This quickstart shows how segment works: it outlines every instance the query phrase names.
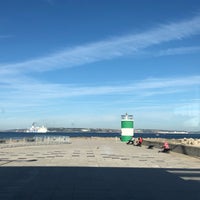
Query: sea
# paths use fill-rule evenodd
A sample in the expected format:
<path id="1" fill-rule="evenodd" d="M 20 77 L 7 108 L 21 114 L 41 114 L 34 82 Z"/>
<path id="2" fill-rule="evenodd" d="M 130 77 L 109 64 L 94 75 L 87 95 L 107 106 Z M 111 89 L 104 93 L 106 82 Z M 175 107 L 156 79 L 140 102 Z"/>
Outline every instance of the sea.
<path id="1" fill-rule="evenodd" d="M 35 133 L 17 132 L 0 132 L 0 139 L 20 139 L 25 138 L 44 137 L 57 137 L 61 136 L 78 137 L 119 137 L 122 135 L 119 133 L 100 133 L 82 132 L 73 133 L 55 132 L 39 133 Z M 173 133 L 167 134 L 147 133 L 134 133 L 134 137 L 153 138 L 159 138 L 174 139 L 189 138 L 200 139 L 200 133 L 190 134 L 171 134 Z"/>

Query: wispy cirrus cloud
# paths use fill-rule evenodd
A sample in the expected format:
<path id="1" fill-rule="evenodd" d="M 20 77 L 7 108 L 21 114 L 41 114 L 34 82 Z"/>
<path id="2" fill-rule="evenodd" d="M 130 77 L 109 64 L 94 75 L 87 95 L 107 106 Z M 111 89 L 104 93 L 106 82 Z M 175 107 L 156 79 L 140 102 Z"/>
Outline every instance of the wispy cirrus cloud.
<path id="1" fill-rule="evenodd" d="M 199 107 L 195 105 L 200 105 L 199 99 L 192 101 L 195 98 L 199 98 L 194 93 L 196 87 L 198 91 L 200 83 L 200 76 L 185 76 L 187 77 L 182 77 L 159 79 L 153 79 L 137 80 L 130 84 L 125 83 L 119 85 L 115 84 L 98 86 L 91 85 L 89 86 L 49 83 L 42 83 L 35 81 L 33 82 L 25 80 L 17 81 L 7 84 L 0 84 L 0 105 L 1 115 L 13 116 L 13 114 L 20 113 L 27 115 L 37 113 L 41 114 L 54 115 L 56 111 L 61 115 L 66 112 L 80 113 L 89 107 L 90 109 L 99 110 L 105 110 L 105 108 L 112 109 L 116 112 L 116 110 L 123 109 L 119 112 L 124 112 L 124 109 L 131 110 L 129 109 L 135 105 L 134 112 L 141 114 L 141 110 L 147 112 L 147 107 L 150 113 L 158 112 L 161 116 L 165 112 L 174 113 L 174 115 L 184 117 L 186 116 L 198 119 L 197 113 L 199 113 Z M 180 94 L 183 94 L 183 99 L 176 97 Z M 191 106 L 197 111 L 190 111 Z M 188 103 L 192 105 L 188 107 Z M 197 127 L 197 125 L 193 125 L 193 127 Z"/>
<path id="2" fill-rule="evenodd" d="M 199 85 L 200 83 L 200 76 L 192 76 L 188 77 L 170 78 L 160 79 L 148 79 L 137 84 L 137 87 L 141 89 L 161 88 L 178 87 L 183 87 L 188 86 Z M 188 81 L 187 79 L 188 78 Z"/>
<path id="3" fill-rule="evenodd" d="M 171 48 L 164 50 L 162 50 L 156 53 L 155 56 L 164 56 L 177 55 L 188 54 L 195 53 L 199 53 L 200 51 L 200 46 L 188 46 L 190 47 L 185 47 Z"/>
<path id="4" fill-rule="evenodd" d="M 66 68 L 78 66 L 98 61 L 111 59 L 122 56 L 131 55 L 137 54 L 140 50 L 144 49 L 153 45 L 158 45 L 162 43 L 171 41 L 184 39 L 192 36 L 200 34 L 200 16 L 198 15 L 191 19 L 185 20 L 180 22 L 165 24 L 144 32 L 136 34 L 127 35 L 97 42 L 95 43 L 91 43 L 64 50 L 48 56 L 39 58 L 17 63 L 4 64 L 0 64 L 0 74 L 16 73 L 21 72 L 27 73 L 33 71 L 45 71 L 56 70 L 62 68 Z M 165 54 L 169 54 L 181 52 L 186 51 L 198 50 L 198 48 L 194 49 L 194 48 L 168 50 L 168 52 L 161 52 L 160 55 Z"/>
<path id="5" fill-rule="evenodd" d="M 37 100 L 42 100 L 52 99 L 67 98 L 85 96 L 113 95 L 132 94 L 136 97 L 153 96 L 163 94 L 161 95 L 168 94 L 172 94 L 182 92 L 190 92 L 191 88 L 199 87 L 200 83 L 200 76 L 188 76 L 186 77 L 173 78 L 163 79 L 147 79 L 143 80 L 127 85 L 126 82 L 123 86 L 122 84 L 118 85 L 114 84 L 115 85 L 93 86 L 84 86 L 64 84 L 50 83 L 39 83 L 35 82 L 27 83 L 27 81 L 18 82 L 14 82 L 13 85 L 9 84 L 0 84 L 1 93 L 0 91 L 1 96 L 6 99 L 10 99 L 11 93 L 14 100 L 19 99 L 27 99 L 31 100 L 26 102 Z M 8 94 L 7 90 L 11 91 Z"/>

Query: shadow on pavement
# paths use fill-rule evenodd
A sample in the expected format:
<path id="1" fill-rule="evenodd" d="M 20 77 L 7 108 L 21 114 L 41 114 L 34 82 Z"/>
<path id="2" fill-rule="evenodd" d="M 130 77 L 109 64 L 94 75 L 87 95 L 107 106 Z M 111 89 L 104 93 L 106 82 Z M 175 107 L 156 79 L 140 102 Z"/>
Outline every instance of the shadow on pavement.
<path id="1" fill-rule="evenodd" d="M 30 200 L 50 199 L 54 200 L 61 199 L 77 200 L 81 199 L 90 200 L 107 200 L 111 199 L 116 200 L 120 199 L 129 200 L 146 199 L 161 200 L 171 200 L 175 199 L 188 200 L 196 200 L 200 199 L 200 181 L 189 180 L 185 180 L 181 178 L 186 176 L 192 179 L 195 177 L 200 178 L 200 169 L 175 169 L 141 168 L 120 168 L 86 167 L 0 167 L 0 199 L 5 200 L 9 199 Z"/>

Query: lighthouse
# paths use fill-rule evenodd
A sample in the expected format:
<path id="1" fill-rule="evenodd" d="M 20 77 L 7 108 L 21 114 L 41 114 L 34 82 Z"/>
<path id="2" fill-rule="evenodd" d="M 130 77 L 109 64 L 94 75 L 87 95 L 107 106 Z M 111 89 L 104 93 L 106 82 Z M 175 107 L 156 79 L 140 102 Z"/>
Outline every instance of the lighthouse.
<path id="1" fill-rule="evenodd" d="M 126 113 L 125 115 L 121 115 L 121 138 L 120 136 L 121 141 L 125 142 L 130 140 L 134 135 L 134 124 L 133 115 L 129 115 Z"/>

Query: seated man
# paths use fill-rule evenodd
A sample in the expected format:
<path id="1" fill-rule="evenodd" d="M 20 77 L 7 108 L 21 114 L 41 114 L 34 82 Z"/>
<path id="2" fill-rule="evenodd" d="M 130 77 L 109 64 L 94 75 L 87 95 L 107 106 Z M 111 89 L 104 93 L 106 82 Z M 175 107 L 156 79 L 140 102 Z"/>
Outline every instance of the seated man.
<path id="1" fill-rule="evenodd" d="M 164 142 L 163 146 L 160 147 L 163 149 L 159 152 L 169 152 L 170 150 L 170 148 L 168 142 Z"/>
<path id="2" fill-rule="evenodd" d="M 134 144 L 135 138 L 133 137 L 126 143 L 129 144 Z"/>
<path id="3" fill-rule="evenodd" d="M 136 146 L 140 146 L 141 147 L 143 141 L 142 137 L 139 137 L 136 143 Z"/>

